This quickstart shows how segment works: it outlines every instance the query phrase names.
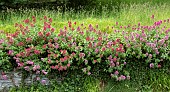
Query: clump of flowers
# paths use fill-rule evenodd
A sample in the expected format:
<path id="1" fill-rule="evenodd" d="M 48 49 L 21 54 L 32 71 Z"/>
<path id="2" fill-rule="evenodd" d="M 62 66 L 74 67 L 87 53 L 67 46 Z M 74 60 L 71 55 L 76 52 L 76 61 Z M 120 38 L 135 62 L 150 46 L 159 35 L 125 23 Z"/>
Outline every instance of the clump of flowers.
<path id="1" fill-rule="evenodd" d="M 161 68 L 164 61 L 169 60 L 170 53 L 169 50 L 170 41 L 169 35 L 170 29 L 168 29 L 164 26 L 162 27 L 163 22 L 170 22 L 160 20 L 156 22 L 151 26 L 143 26 L 139 23 L 133 26 L 130 25 L 126 26 L 120 26 L 120 30 L 121 29 L 130 29 L 134 31 L 128 32 L 124 31 L 116 30 L 109 34 L 106 32 L 102 32 L 96 24 L 95 28 L 91 23 L 87 27 L 82 24 L 77 26 L 77 23 L 69 21 L 67 26 L 55 33 L 55 28 L 52 27 L 52 18 L 49 18 L 45 15 L 43 19 L 38 20 L 34 15 L 31 19 L 27 19 L 20 23 L 15 23 L 16 32 L 12 33 L 7 33 L 5 38 L 0 39 L 0 60 L 1 58 L 0 66 L 7 64 L 8 68 L 13 67 L 19 70 L 22 70 L 39 75 L 47 75 L 53 72 L 59 73 L 64 72 L 77 70 L 82 72 L 87 75 L 96 75 L 95 71 L 101 72 L 114 78 L 118 81 L 131 79 L 130 74 L 124 67 L 128 64 L 132 63 L 136 63 L 131 61 L 140 61 L 145 63 L 144 66 L 151 68 Z M 37 20 L 42 22 L 42 25 L 36 24 Z M 42 84 L 46 84 L 45 80 L 40 81 Z M 119 26 L 119 22 L 116 22 L 116 26 Z M 39 77 L 38 80 L 41 80 Z M 154 18 L 154 16 L 151 17 Z"/>

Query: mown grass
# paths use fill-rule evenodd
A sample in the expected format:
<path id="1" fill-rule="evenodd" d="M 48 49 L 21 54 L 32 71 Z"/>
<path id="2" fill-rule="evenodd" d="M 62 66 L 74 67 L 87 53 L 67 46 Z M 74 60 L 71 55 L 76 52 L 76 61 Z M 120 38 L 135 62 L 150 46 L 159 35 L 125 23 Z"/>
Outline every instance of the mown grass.
<path id="1" fill-rule="evenodd" d="M 14 23 L 19 22 L 23 20 L 32 16 L 36 16 L 37 18 L 41 18 L 44 16 L 48 16 L 52 18 L 53 18 L 53 26 L 58 30 L 63 27 L 66 26 L 68 21 L 77 22 L 78 26 L 79 25 L 83 23 L 87 25 L 91 24 L 95 26 L 97 24 L 99 25 L 99 29 L 103 31 L 108 31 L 106 32 L 112 31 L 115 29 L 119 29 L 120 26 L 134 25 L 139 23 L 140 21 L 141 25 L 152 25 L 154 21 L 157 21 L 166 19 L 170 18 L 170 5 L 169 7 L 167 2 L 167 4 L 155 4 L 154 6 L 150 3 L 146 3 L 142 4 L 138 3 L 140 4 L 132 4 L 128 5 L 126 4 L 121 4 L 121 10 L 118 12 L 114 7 L 113 9 L 108 11 L 106 7 L 103 7 L 103 9 L 101 13 L 94 11 L 96 10 L 88 11 L 83 10 L 76 13 L 73 11 L 75 10 L 63 12 L 60 11 L 42 9 L 40 10 L 32 9 L 28 9 L 24 10 L 22 9 L 18 11 L 12 10 L 10 9 L 6 12 L 1 11 L 0 15 L 0 30 L 5 30 L 3 31 L 10 32 L 15 31 Z M 101 87 L 101 85 L 98 85 L 102 82 L 98 79 L 92 78 L 85 78 L 85 82 L 81 85 L 83 85 L 82 88 L 83 88 L 85 92 L 96 92 L 100 91 L 107 92 L 156 92 L 165 92 L 169 90 L 170 90 L 170 78 L 169 73 L 166 72 L 162 70 L 158 71 L 154 71 L 150 70 L 152 71 L 144 71 L 140 74 L 136 74 L 138 71 L 135 73 L 134 71 L 134 77 L 136 77 L 136 79 L 128 81 L 118 82 L 113 81 L 115 80 L 110 80 L 103 84 L 104 87 Z M 31 87 L 33 91 L 40 92 L 45 87 L 38 87 L 35 85 Z M 30 88 L 20 88 L 22 89 L 17 89 L 20 90 L 26 90 Z M 115 22 L 119 22 L 119 26 L 115 26 Z M 155 17 L 156 18 L 152 19 L 151 18 L 151 17 L 154 13 Z M 169 28 L 170 28 L 170 25 L 169 25 L 164 24 Z M 58 90 L 58 88 L 54 89 L 54 88 L 51 90 Z M 129 29 L 125 30 L 128 31 L 132 31 Z M 16 92 L 16 89 L 11 90 Z M 159 3 L 160 0 L 155 1 Z M 114 29 L 110 27 L 114 26 Z"/>

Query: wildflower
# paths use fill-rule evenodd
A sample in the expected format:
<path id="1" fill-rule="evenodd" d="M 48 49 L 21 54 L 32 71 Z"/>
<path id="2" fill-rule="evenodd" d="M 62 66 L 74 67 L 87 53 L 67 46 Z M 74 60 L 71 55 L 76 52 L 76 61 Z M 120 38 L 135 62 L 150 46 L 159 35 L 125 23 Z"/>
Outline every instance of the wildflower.
<path id="1" fill-rule="evenodd" d="M 116 62 L 117 58 L 115 57 L 114 56 L 113 61 Z"/>
<path id="2" fill-rule="evenodd" d="M 26 38 L 26 42 L 31 42 L 32 40 L 32 38 Z"/>
<path id="3" fill-rule="evenodd" d="M 37 55 L 41 53 L 39 50 L 34 50 L 34 54 L 38 54 Z"/>
<path id="4" fill-rule="evenodd" d="M 161 66 L 162 65 L 158 64 L 158 68 L 161 68 Z"/>
<path id="5" fill-rule="evenodd" d="M 130 80 L 130 76 L 129 75 L 125 77 L 128 78 L 126 79 Z"/>
<path id="6" fill-rule="evenodd" d="M 94 63 L 98 62 L 96 61 L 98 60 L 93 60 Z"/>
<path id="7" fill-rule="evenodd" d="M 91 72 L 88 72 L 88 75 L 91 75 Z"/>
<path id="8" fill-rule="evenodd" d="M 87 69 L 88 68 L 84 68 L 81 70 L 85 73 Z"/>
<path id="9" fill-rule="evenodd" d="M 85 54 L 84 53 L 80 53 L 79 56 L 81 58 L 85 57 Z"/>
<path id="10" fill-rule="evenodd" d="M 52 23 L 52 18 L 49 18 L 49 22 Z"/>
<path id="11" fill-rule="evenodd" d="M 150 65 L 150 68 L 153 68 L 154 66 L 154 64 L 152 62 Z"/>
<path id="12" fill-rule="evenodd" d="M 122 80 L 125 80 L 126 78 L 126 76 L 122 75 L 120 76 Z"/>
<path id="13" fill-rule="evenodd" d="M 116 22 L 116 25 L 118 25 L 118 22 Z"/>
<path id="14" fill-rule="evenodd" d="M 34 63 L 35 62 L 29 61 L 27 61 L 27 64 L 33 65 Z"/>
<path id="15" fill-rule="evenodd" d="M 120 73 L 117 71 L 115 71 L 114 74 L 117 75 Z"/>
<path id="16" fill-rule="evenodd" d="M 47 20 L 47 16 L 44 16 L 44 20 Z"/>
<path id="17" fill-rule="evenodd" d="M 85 64 L 88 64 L 88 60 L 84 59 L 86 60 L 84 60 Z"/>
<path id="18" fill-rule="evenodd" d="M 105 51 L 107 49 L 104 47 L 102 47 L 102 51 Z"/>
<path id="19" fill-rule="evenodd" d="M 46 35 L 47 37 L 51 35 L 51 32 L 47 32 Z"/>
<path id="20" fill-rule="evenodd" d="M 41 82 L 44 86 L 46 84 L 46 80 L 41 80 Z"/>
<path id="21" fill-rule="evenodd" d="M 86 41 L 90 41 L 90 37 L 88 37 L 90 36 L 86 37 Z"/>
<path id="22" fill-rule="evenodd" d="M 30 20 L 29 19 L 25 19 L 27 20 L 24 20 L 24 23 L 28 24 Z"/>
<path id="23" fill-rule="evenodd" d="M 69 64 L 68 62 L 67 67 L 70 67 L 70 63 Z"/>
<path id="24" fill-rule="evenodd" d="M 154 19 L 154 15 L 152 15 L 151 18 Z"/>
<path id="25" fill-rule="evenodd" d="M 152 58 L 152 54 L 149 54 L 149 58 Z"/>
<path id="26" fill-rule="evenodd" d="M 29 66 L 25 66 L 24 68 L 27 72 L 28 71 L 30 70 Z"/>
<path id="27" fill-rule="evenodd" d="M 40 74 L 40 71 L 36 71 L 36 74 Z"/>
<path id="28" fill-rule="evenodd" d="M 7 80 L 8 79 L 7 75 L 3 74 L 2 77 L 3 80 Z"/>
<path id="29" fill-rule="evenodd" d="M 56 30 L 53 28 L 51 28 L 51 32 L 54 32 Z"/>
<path id="30" fill-rule="evenodd" d="M 12 55 L 14 51 L 13 50 L 9 50 L 8 53 L 8 55 Z"/>
<path id="31" fill-rule="evenodd" d="M 16 45 L 19 46 L 23 46 L 25 44 L 22 42 L 20 42 Z"/>
<path id="32" fill-rule="evenodd" d="M 49 73 L 44 70 L 42 70 L 42 72 L 45 76 L 47 73 Z"/>

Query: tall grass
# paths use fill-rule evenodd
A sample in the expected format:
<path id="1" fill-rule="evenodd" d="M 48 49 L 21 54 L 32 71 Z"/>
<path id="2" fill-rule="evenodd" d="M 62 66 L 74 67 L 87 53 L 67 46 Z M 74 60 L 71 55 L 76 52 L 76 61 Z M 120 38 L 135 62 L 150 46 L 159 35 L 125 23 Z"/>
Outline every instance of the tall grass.
<path id="1" fill-rule="evenodd" d="M 53 10 L 39 9 L 21 9 L 18 11 L 10 9 L 9 9 L 5 12 L 6 11 L 1 11 L 0 15 L 0 30 L 4 30 L 8 32 L 15 29 L 13 26 L 15 22 L 20 22 L 23 20 L 32 16 L 36 16 L 37 18 L 41 18 L 44 16 L 48 16 L 52 18 L 53 18 L 54 23 L 53 26 L 54 26 L 58 29 L 62 28 L 66 25 L 68 21 L 74 21 L 78 22 L 78 24 L 84 23 L 87 24 L 91 24 L 95 25 L 98 24 L 101 30 L 105 31 L 108 26 L 110 26 L 110 28 L 115 25 L 115 22 L 119 22 L 120 25 L 125 26 L 129 24 L 133 25 L 139 23 L 139 22 L 143 25 L 152 25 L 154 21 L 156 21 L 170 18 L 170 10 L 169 12 L 170 6 L 167 5 L 169 4 L 157 5 L 150 5 L 150 3 L 147 3 L 143 4 L 132 4 L 128 5 L 126 4 L 122 4 L 120 5 L 121 9 L 119 12 L 113 7 L 113 9 L 108 11 L 106 7 L 103 7 L 101 13 L 98 13 L 95 9 L 90 11 L 87 11 L 83 10 L 76 13 L 75 14 L 74 10 L 63 12 L 59 10 L 57 11 Z M 153 21 L 150 17 L 154 14 L 155 15 L 155 19 Z M 168 27 L 170 26 L 168 25 L 167 25 Z M 110 31 L 112 31 L 111 28 Z"/>

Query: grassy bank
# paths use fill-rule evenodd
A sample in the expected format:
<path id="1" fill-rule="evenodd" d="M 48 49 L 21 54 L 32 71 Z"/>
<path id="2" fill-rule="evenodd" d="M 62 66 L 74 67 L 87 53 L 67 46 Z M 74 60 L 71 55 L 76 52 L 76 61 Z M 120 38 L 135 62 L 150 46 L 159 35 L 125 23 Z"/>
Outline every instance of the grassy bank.
<path id="1" fill-rule="evenodd" d="M 103 7 L 103 9 L 100 13 L 94 10 L 90 11 L 87 11 L 83 10 L 76 13 L 73 11 L 75 10 L 63 12 L 59 11 L 42 9 L 41 10 L 31 9 L 15 11 L 10 9 L 5 12 L 1 11 L 0 16 L 0 30 L 2 30 L 8 32 L 12 32 L 16 30 L 14 26 L 15 23 L 23 21 L 25 19 L 33 17 L 31 16 L 36 16 L 37 18 L 41 18 L 45 16 L 51 17 L 53 19 L 53 23 L 52 25 L 58 31 L 65 26 L 68 25 L 68 21 L 76 22 L 78 26 L 82 23 L 87 26 L 90 24 L 95 25 L 99 25 L 99 29 L 102 31 L 110 32 L 115 30 L 116 29 L 122 29 L 119 27 L 123 26 L 122 27 L 130 25 L 138 25 L 138 23 L 145 26 L 146 25 L 153 25 L 155 20 L 156 21 L 167 19 L 170 18 L 170 6 L 168 6 L 168 4 L 157 5 L 153 5 L 149 3 L 144 3 L 146 4 L 131 4 L 129 5 L 123 4 L 120 6 L 121 8 L 119 12 L 113 7 L 113 9 L 108 11 L 106 7 Z M 72 92 L 74 92 L 74 90 L 85 92 L 97 92 L 101 91 L 106 92 L 126 92 L 124 91 L 131 92 L 165 92 L 170 90 L 170 78 L 169 74 L 168 69 L 153 70 L 149 70 L 145 69 L 142 72 L 139 68 L 139 70 L 130 70 L 134 73 L 132 76 L 132 80 L 125 81 L 119 82 L 115 82 L 115 80 L 107 80 L 106 82 L 102 82 L 101 80 L 94 77 L 88 77 L 80 78 L 80 75 L 74 73 L 74 77 L 67 76 L 71 79 L 66 80 L 61 84 L 55 84 L 49 87 L 47 87 L 37 84 L 37 85 L 30 86 L 21 88 L 15 88 L 11 89 L 11 92 L 22 92 L 26 90 L 33 92 L 38 92 L 47 91 L 52 92 L 55 90 L 55 92 L 70 92 L 70 90 L 73 90 Z M 170 25 L 169 25 L 165 23 L 166 27 L 170 29 Z M 126 31 L 132 31 L 131 29 L 127 29 Z M 154 19 L 150 17 L 154 15 Z M 44 87 L 48 90 L 44 91 Z M 40 23 L 41 25 L 41 21 L 36 21 Z M 116 27 L 116 22 L 118 22 L 118 24 Z M 159 0 L 156 1 L 159 2 Z"/>

